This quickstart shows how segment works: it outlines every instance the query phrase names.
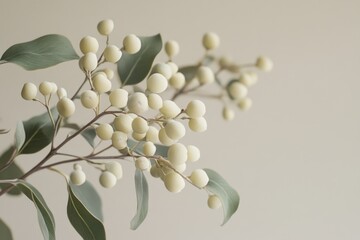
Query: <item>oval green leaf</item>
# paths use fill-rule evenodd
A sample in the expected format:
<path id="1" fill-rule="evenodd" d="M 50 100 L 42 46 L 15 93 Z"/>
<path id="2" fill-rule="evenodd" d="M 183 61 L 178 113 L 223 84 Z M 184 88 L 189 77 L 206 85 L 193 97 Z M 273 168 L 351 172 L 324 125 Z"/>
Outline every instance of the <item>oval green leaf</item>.
<path id="1" fill-rule="evenodd" d="M 17 44 L 12 46 L 5 51 L 0 60 L 6 62 L 10 62 L 18 65 L 22 67 L 27 70 L 33 70 L 45 68 L 67 61 L 73 60 L 79 58 L 69 40 L 64 36 L 56 34 L 51 34 L 43 36 L 31 41 Z"/>
<path id="2" fill-rule="evenodd" d="M 71 185 L 68 185 L 68 189 L 69 197 L 67 207 L 67 214 L 70 222 L 77 232 L 81 235 L 83 239 L 90 240 L 105 240 L 106 238 L 105 229 L 99 217 L 96 216 L 94 212 L 85 205 L 74 192 Z"/>
<path id="3" fill-rule="evenodd" d="M 151 69 L 154 60 L 157 55 L 160 51 L 162 47 L 162 40 L 160 34 L 148 37 L 139 37 L 141 41 L 141 49 L 135 54 L 130 54 L 123 52 L 121 59 L 117 62 L 118 69 L 118 73 L 120 77 L 121 84 L 122 86 L 129 85 L 133 85 L 138 83 L 145 79 L 145 78 Z"/>
<path id="4" fill-rule="evenodd" d="M 131 222 L 130 226 L 132 230 L 136 230 L 142 223 L 145 219 L 147 215 L 148 211 L 148 201 L 149 197 L 147 180 L 146 180 L 145 176 L 141 170 L 136 169 L 135 174 L 135 182 L 137 201 L 137 211 Z"/>
<path id="5" fill-rule="evenodd" d="M 194 77 L 195 78 L 198 67 L 199 66 L 195 65 L 193 66 L 187 66 L 179 68 L 179 72 L 183 73 L 183 75 L 184 75 L 187 82 L 191 81 Z"/>
<path id="6" fill-rule="evenodd" d="M 9 162 L 9 161 L 14 153 L 14 150 L 16 153 L 16 149 L 14 146 L 10 146 L 0 157 L 0 178 L 1 180 L 10 179 L 16 179 L 20 177 L 24 174 L 23 172 L 15 162 Z M 11 190 L 7 192 L 7 194 L 12 195 L 19 195 L 22 193 L 16 188 L 12 188 Z M 5 183 L 1 183 L 3 184 L 0 184 L 0 189 L 4 189 L 10 186 L 10 184 Z"/>
<path id="7" fill-rule="evenodd" d="M 23 127 L 20 123 L 17 128 L 16 133 L 22 132 L 21 128 L 23 128 L 25 132 L 25 140 L 22 139 L 22 146 L 16 146 L 20 149 L 18 150 L 19 154 L 29 154 L 37 152 L 41 150 L 51 143 L 53 136 L 54 132 L 54 128 L 50 118 L 47 112 L 40 115 L 34 117 L 26 121 L 22 121 Z M 51 112 L 54 119 L 58 118 L 58 112 L 54 107 Z M 20 134 L 23 135 L 23 133 Z"/>
<path id="8" fill-rule="evenodd" d="M 15 145 L 17 150 L 19 151 L 22 146 L 23 146 L 26 139 L 26 135 L 24 127 L 23 122 L 18 122 L 15 133 Z"/>
<path id="9" fill-rule="evenodd" d="M 2 240 L 13 240 L 12 234 L 10 229 L 2 219 L 0 219 L 0 235 Z"/>
<path id="10" fill-rule="evenodd" d="M 222 225 L 224 225 L 238 209 L 240 198 L 236 190 L 229 185 L 223 177 L 213 170 L 209 169 L 203 169 L 207 174 L 209 178 L 209 181 L 206 187 L 206 189 L 217 196 L 220 200 L 221 201 L 224 214 L 224 217 Z"/>
<path id="11" fill-rule="evenodd" d="M 39 224 L 44 238 L 46 240 L 55 240 L 55 223 L 53 215 L 47 205 L 45 201 L 39 191 L 33 186 L 29 183 L 22 180 L 18 180 L 20 181 L 16 184 L 16 187 L 30 199 L 34 204 L 36 208 L 38 217 Z"/>

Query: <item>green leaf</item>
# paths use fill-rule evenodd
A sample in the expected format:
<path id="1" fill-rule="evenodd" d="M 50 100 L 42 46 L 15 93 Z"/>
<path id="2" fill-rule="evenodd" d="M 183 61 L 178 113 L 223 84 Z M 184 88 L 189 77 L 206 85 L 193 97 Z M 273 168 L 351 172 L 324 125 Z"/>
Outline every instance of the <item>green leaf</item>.
<path id="1" fill-rule="evenodd" d="M 72 186 L 68 185 L 69 198 L 67 208 L 67 214 L 70 222 L 77 232 L 81 235 L 83 239 L 90 240 L 105 240 L 106 238 L 105 230 L 103 224 L 100 219 L 96 216 L 94 212 L 91 212 L 91 209 L 87 208 L 83 202 L 77 196 L 72 189 Z"/>
<path id="2" fill-rule="evenodd" d="M 196 74 L 198 67 L 198 66 L 194 65 L 196 66 L 187 66 L 179 68 L 179 70 L 178 71 L 184 74 L 185 78 L 187 82 L 192 80 L 196 75 Z"/>
<path id="3" fill-rule="evenodd" d="M 129 54 L 124 52 L 121 58 L 117 64 L 118 68 L 118 72 L 122 86 L 129 85 L 133 85 L 138 83 L 145 79 L 151 68 L 154 60 L 157 55 L 160 51 L 162 47 L 162 40 L 160 34 L 148 37 L 139 37 L 141 41 L 141 49 L 135 54 Z"/>
<path id="4" fill-rule="evenodd" d="M 17 150 L 19 151 L 22 146 L 23 146 L 26 139 L 26 135 L 24 127 L 23 122 L 18 122 L 16 129 L 15 136 L 15 145 Z"/>
<path id="5" fill-rule="evenodd" d="M 69 40 L 65 36 L 54 34 L 46 35 L 31 41 L 18 44 L 14 45 L 7 49 L 0 59 L 1 61 L 10 62 L 18 65 L 22 67 L 27 70 L 33 70 L 45 68 L 67 61 L 72 60 L 80 58 L 76 53 Z"/>
<path id="6" fill-rule="evenodd" d="M 148 211 L 148 198 L 149 200 L 148 185 L 146 179 L 142 171 L 137 169 L 135 173 L 135 182 L 137 201 L 137 211 L 131 222 L 131 228 L 132 230 L 136 230 L 146 218 Z"/>
<path id="7" fill-rule="evenodd" d="M 12 179 L 16 179 L 24 175 L 24 173 L 23 172 L 15 162 L 13 162 L 9 164 L 8 160 L 10 159 L 12 155 L 16 150 L 14 146 L 11 146 L 1 155 L 0 160 L 0 165 L 2 169 L 1 171 L 0 169 L 0 178 L 1 180 Z M 11 195 L 20 195 L 21 193 L 18 188 L 14 188 L 7 192 L 7 193 Z M 8 184 L 2 183 L 4 184 L 0 184 L 0 189 L 4 189 L 10 186 L 10 184 Z M 9 166 L 4 166 L 7 165 Z"/>
<path id="8" fill-rule="evenodd" d="M 224 215 L 224 217 L 222 225 L 224 225 L 231 217 L 237 210 L 239 205 L 240 199 L 238 194 L 235 189 L 232 188 L 226 181 L 223 177 L 213 170 L 209 169 L 204 169 L 204 170 L 207 174 L 209 178 L 209 181 L 206 187 L 207 191 L 208 190 L 217 196 L 220 200 L 222 204 Z"/>
<path id="9" fill-rule="evenodd" d="M 8 161 L 12 158 L 13 154 L 16 154 L 16 148 L 13 146 L 11 146 L 3 152 L 0 157 L 0 175 L 1 177 L 1 172 L 7 168 L 5 166 L 10 162 Z"/>
<path id="10" fill-rule="evenodd" d="M 2 219 L 0 219 L 0 235 L 2 240 L 13 240 L 12 234 L 10 229 Z"/>
<path id="11" fill-rule="evenodd" d="M 51 212 L 42 196 L 38 190 L 33 186 L 31 184 L 26 182 L 22 180 L 20 180 L 20 182 L 16 184 L 17 188 L 29 198 L 34 204 L 37 210 L 39 224 L 43 235 L 45 240 L 55 240 L 55 223 L 54 218 Z"/>
<path id="12" fill-rule="evenodd" d="M 47 112 L 40 115 L 34 117 L 28 120 L 23 122 L 23 128 L 25 131 L 25 139 L 20 147 L 18 152 L 21 154 L 29 154 L 37 152 L 41 150 L 51 143 L 53 136 L 54 132 L 54 128 L 50 118 Z M 51 112 L 54 119 L 57 119 L 58 113 L 54 107 Z M 21 124 L 19 124 L 16 131 L 17 133 L 23 130 L 18 130 L 19 126 L 21 129 Z"/>
<path id="13" fill-rule="evenodd" d="M 83 204 L 90 211 L 99 219 L 102 221 L 103 219 L 102 207 L 102 203 L 101 199 L 99 195 L 93 186 L 89 181 L 86 181 L 86 182 L 79 186 L 69 183 L 70 186 L 74 194 Z"/>

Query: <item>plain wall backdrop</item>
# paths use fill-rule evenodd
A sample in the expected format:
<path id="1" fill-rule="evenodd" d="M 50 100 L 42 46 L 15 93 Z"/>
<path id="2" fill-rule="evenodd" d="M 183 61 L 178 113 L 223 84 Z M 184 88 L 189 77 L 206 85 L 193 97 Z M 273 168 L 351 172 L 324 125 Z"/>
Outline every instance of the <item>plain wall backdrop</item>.
<path id="1" fill-rule="evenodd" d="M 360 82 L 359 75 L 360 53 L 360 2 L 355 0 L 249 1 L 185 0 L 119 1 L 45 1 L 33 0 L 9 1 L 1 0 L 0 5 L 0 54 L 15 43 L 27 41 L 49 33 L 57 33 L 67 36 L 79 53 L 78 43 L 83 36 L 92 35 L 101 39 L 96 30 L 97 21 L 108 18 L 115 20 L 115 30 L 110 41 L 121 46 L 122 37 L 130 33 L 146 36 L 160 32 L 164 40 L 176 39 L 181 45 L 181 53 L 175 60 L 179 65 L 196 62 L 202 56 L 201 39 L 204 32 L 211 31 L 217 32 L 221 38 L 221 46 L 215 53 L 230 55 L 239 62 L 253 62 L 258 55 L 266 55 L 273 59 L 276 67 L 270 74 L 259 72 L 259 83 L 250 90 L 249 94 L 254 103 L 253 108 L 245 113 L 236 110 L 235 121 L 225 122 L 221 116 L 222 104 L 209 100 L 206 117 L 208 121 L 208 131 L 201 134 L 189 134 L 184 142 L 194 144 L 202 150 L 202 159 L 191 168 L 206 167 L 216 169 L 239 191 L 241 198 L 240 208 L 226 226 L 220 227 L 223 212 L 208 209 L 206 204 L 207 194 L 188 186 L 179 194 L 167 193 L 161 182 L 149 178 L 150 192 L 149 214 L 142 226 L 136 231 L 129 230 L 129 223 L 136 211 L 136 202 L 133 179 L 133 167 L 129 164 L 124 166 L 124 177 L 113 190 L 98 188 L 103 200 L 107 235 L 109 240 L 122 239 L 244 239 L 249 240 L 360 239 L 360 199 L 359 122 Z M 0 146 L 2 150 L 11 143 L 17 121 L 23 120 L 43 111 L 40 105 L 23 101 L 20 96 L 21 87 L 27 80 L 38 84 L 43 80 L 53 81 L 69 89 L 83 80 L 76 61 L 66 63 L 44 70 L 28 72 L 17 66 L 10 64 L 0 65 L 0 127 L 13 129 L 8 135 L 0 136 Z M 58 239 L 81 239 L 69 223 L 66 216 L 66 187 L 62 178 L 53 172 L 43 171 L 29 178 L 30 182 L 40 190 L 56 218 L 56 233 Z M 0 217 L 12 227 L 15 239 L 42 239 L 34 206 L 25 196 L 18 198 L 0 197 Z M 26 156 L 17 159 L 26 170 L 38 159 Z M 86 167 L 87 173 L 96 186 L 98 173 Z M 162 52 L 157 61 L 166 60 Z M 61 168 L 68 173 L 71 168 Z"/>

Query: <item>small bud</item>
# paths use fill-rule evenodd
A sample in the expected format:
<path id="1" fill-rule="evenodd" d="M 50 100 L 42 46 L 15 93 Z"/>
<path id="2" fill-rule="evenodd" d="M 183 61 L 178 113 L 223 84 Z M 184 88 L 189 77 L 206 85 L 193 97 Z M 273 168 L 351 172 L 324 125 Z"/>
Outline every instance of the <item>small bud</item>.
<path id="1" fill-rule="evenodd" d="M 164 47 L 165 49 L 166 54 L 168 55 L 170 59 L 171 59 L 176 56 L 179 52 L 180 48 L 178 42 L 173 40 L 171 40 L 166 42 Z"/>
<path id="2" fill-rule="evenodd" d="M 169 80 L 169 84 L 174 88 L 177 89 L 181 89 L 185 84 L 186 80 L 184 74 L 180 72 L 175 73 Z"/>
<path id="3" fill-rule="evenodd" d="M 191 118 L 195 118 L 202 117 L 205 115 L 206 111 L 206 107 L 204 103 L 202 101 L 198 100 L 193 100 L 188 103 L 188 104 L 185 111 L 187 115 Z"/>
<path id="4" fill-rule="evenodd" d="M 109 171 L 103 171 L 100 176 L 99 181 L 102 187 L 106 188 L 110 188 L 114 187 L 117 181 L 117 179 L 115 175 Z"/>
<path id="5" fill-rule="evenodd" d="M 156 152 L 156 147 L 154 143 L 149 141 L 148 141 L 144 143 L 143 148 L 143 153 L 147 156 L 153 156 Z"/>
<path id="6" fill-rule="evenodd" d="M 223 118 L 228 121 L 229 121 L 233 120 L 235 116 L 235 112 L 231 109 L 228 107 L 224 107 L 222 112 Z"/>
<path id="7" fill-rule="evenodd" d="M 159 133 L 158 129 L 153 126 L 149 126 L 149 128 L 146 134 L 146 138 L 145 136 L 146 141 L 149 141 L 154 143 L 158 143 L 159 141 Z"/>
<path id="8" fill-rule="evenodd" d="M 187 147 L 187 151 L 188 155 L 187 154 L 188 161 L 193 162 L 195 162 L 199 160 L 200 158 L 200 152 L 199 148 L 195 147 L 197 146 L 192 145 L 188 145 Z"/>
<path id="9" fill-rule="evenodd" d="M 202 40 L 202 43 L 205 49 L 210 50 L 217 49 L 220 44 L 220 39 L 218 35 L 216 33 L 212 32 L 207 32 L 209 33 L 205 33 Z"/>
<path id="10" fill-rule="evenodd" d="M 246 86 L 238 81 L 233 81 L 228 84 L 227 88 L 229 95 L 232 99 L 238 100 L 246 97 L 248 93 L 248 90 Z"/>
<path id="11" fill-rule="evenodd" d="M 115 175 L 117 179 L 121 179 L 123 175 L 123 172 L 122 167 L 120 163 L 115 161 L 112 161 L 105 164 L 105 169 Z"/>
<path id="12" fill-rule="evenodd" d="M 118 47 L 114 45 L 110 45 L 106 47 L 104 51 L 104 56 L 106 61 L 111 63 L 115 63 L 119 61 L 122 56 L 122 53 Z"/>
<path id="13" fill-rule="evenodd" d="M 21 93 L 22 98 L 26 100 L 32 100 L 36 98 L 37 92 L 37 88 L 35 84 L 28 82 L 29 83 L 25 83 L 23 86 Z"/>
<path id="14" fill-rule="evenodd" d="M 160 95 L 159 95 L 155 93 L 152 93 L 148 95 L 148 103 L 150 108 L 155 110 L 159 110 L 163 105 L 163 100 Z"/>
<path id="15" fill-rule="evenodd" d="M 103 140 L 110 140 L 112 137 L 114 131 L 112 126 L 110 124 L 104 123 L 102 124 L 100 124 L 96 129 L 96 133 L 99 138 Z"/>
<path id="16" fill-rule="evenodd" d="M 145 157 L 138 157 L 137 159 L 136 157 L 135 164 L 136 168 L 140 170 L 144 170 L 142 171 L 149 169 L 151 166 L 149 159 Z"/>
<path id="17" fill-rule="evenodd" d="M 163 128 L 158 131 L 158 138 L 161 143 L 167 146 L 171 145 L 171 144 L 175 143 L 175 140 L 174 140 L 167 136 L 165 128 Z"/>
<path id="18" fill-rule="evenodd" d="M 162 74 L 158 73 L 152 73 L 146 81 L 148 90 L 153 93 L 159 93 L 163 92 L 167 89 L 168 85 L 168 81 Z"/>
<path id="19" fill-rule="evenodd" d="M 166 174 L 164 178 L 164 183 L 167 190 L 174 193 L 180 192 L 185 186 L 185 182 L 184 180 L 178 173 L 174 172 L 169 172 L 171 173 Z"/>
<path id="20" fill-rule="evenodd" d="M 60 115 L 65 118 L 70 117 L 75 111 L 75 106 L 74 102 L 70 99 L 66 97 L 60 99 L 57 104 L 57 109 Z"/>
<path id="21" fill-rule="evenodd" d="M 86 71 L 92 71 L 96 69 L 98 62 L 96 54 L 92 52 L 88 52 L 81 58 L 80 63 L 82 64 L 82 68 Z"/>
<path id="22" fill-rule="evenodd" d="M 187 160 L 187 149 L 183 144 L 179 143 L 175 143 L 169 147 L 167 154 L 167 157 L 171 164 L 175 165 L 179 165 L 185 163 Z"/>
<path id="23" fill-rule="evenodd" d="M 167 80 L 172 76 L 173 72 L 169 64 L 165 63 L 156 63 L 158 64 L 154 65 L 151 71 L 151 74 L 158 73 L 164 76 Z"/>
<path id="24" fill-rule="evenodd" d="M 188 124 L 190 129 L 195 132 L 203 132 L 207 130 L 207 122 L 205 118 L 201 117 L 197 118 L 194 118 L 190 119 Z"/>
<path id="25" fill-rule="evenodd" d="M 92 109 L 97 107 L 99 103 L 99 97 L 94 91 L 90 90 L 86 90 L 81 94 L 80 99 L 82 104 L 85 108 Z"/>
<path id="26" fill-rule="evenodd" d="M 112 32 L 114 28 L 114 24 L 113 20 L 109 19 L 105 19 L 105 20 L 100 21 L 97 26 L 98 31 L 101 35 L 105 35 L 106 36 L 112 33 Z"/>
<path id="27" fill-rule="evenodd" d="M 238 107 L 242 110 L 245 111 L 250 109 L 252 105 L 252 100 L 249 98 L 243 98 L 245 99 L 241 99 L 238 103 Z"/>
<path id="28" fill-rule="evenodd" d="M 141 40 L 136 36 L 137 35 L 131 34 L 127 36 L 123 39 L 123 46 L 125 51 L 130 54 L 134 54 L 138 52 L 141 48 Z"/>
<path id="29" fill-rule="evenodd" d="M 174 101 L 170 100 L 165 100 L 164 102 L 163 100 L 163 105 L 160 109 L 160 111 L 164 116 L 166 118 L 173 118 L 180 114 L 181 110 Z"/>
<path id="30" fill-rule="evenodd" d="M 196 73 L 196 76 L 200 84 L 209 84 L 215 81 L 215 77 L 214 73 L 210 67 L 204 66 L 200 66 L 202 67 L 199 67 Z"/>
<path id="31" fill-rule="evenodd" d="M 108 92 L 111 90 L 112 84 L 110 80 L 108 79 L 107 78 L 106 74 L 102 72 L 95 74 L 92 79 L 92 81 L 95 91 L 101 94 L 104 93 Z"/>
<path id="32" fill-rule="evenodd" d="M 261 69 L 259 70 L 267 71 L 271 71 L 273 69 L 273 65 L 274 65 L 272 61 L 272 60 L 267 57 L 263 56 L 259 56 L 261 57 L 258 57 L 255 64 L 257 68 Z"/>
<path id="33" fill-rule="evenodd" d="M 41 83 L 40 82 L 39 89 L 40 93 L 44 96 L 47 96 L 51 94 L 53 89 L 53 84 L 51 82 L 45 81 Z"/>
<path id="34" fill-rule="evenodd" d="M 222 204 L 219 198 L 215 195 L 209 195 L 207 202 L 209 208 L 213 209 L 217 209 L 221 207 L 222 205 Z"/>
<path id="35" fill-rule="evenodd" d="M 59 99 L 64 98 L 62 97 L 67 97 L 67 93 L 66 89 L 62 88 L 59 88 L 57 91 L 57 95 Z"/>
<path id="36" fill-rule="evenodd" d="M 80 42 L 80 49 L 83 54 L 89 53 L 90 52 L 95 53 L 97 52 L 99 48 L 99 44 L 96 38 L 89 36 L 85 36 L 87 37 L 82 38 Z"/>
<path id="37" fill-rule="evenodd" d="M 70 181 L 75 185 L 82 185 L 86 180 L 86 176 L 84 172 L 80 169 L 81 170 L 75 170 L 71 172 L 70 177 Z"/>
<path id="38" fill-rule="evenodd" d="M 197 169 L 193 171 L 189 178 L 190 178 L 191 182 L 196 186 L 200 188 L 201 188 L 205 187 L 208 183 L 209 182 L 209 178 L 206 172 L 202 169 Z"/>
<path id="39" fill-rule="evenodd" d="M 113 107 L 122 108 L 126 107 L 128 100 L 128 93 L 126 90 L 122 89 L 115 89 L 110 93 L 109 98 L 110 102 Z"/>

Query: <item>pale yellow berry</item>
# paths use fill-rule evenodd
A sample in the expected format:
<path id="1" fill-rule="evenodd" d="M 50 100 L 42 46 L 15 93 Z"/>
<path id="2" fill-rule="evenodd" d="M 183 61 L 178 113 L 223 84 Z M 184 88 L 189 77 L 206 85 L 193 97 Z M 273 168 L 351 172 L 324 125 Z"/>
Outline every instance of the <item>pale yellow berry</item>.
<path id="1" fill-rule="evenodd" d="M 246 97 L 248 93 L 248 90 L 246 86 L 238 81 L 234 81 L 230 83 L 227 88 L 228 88 L 228 92 L 231 98 L 237 100 L 241 99 Z"/>
<path id="2" fill-rule="evenodd" d="M 108 79 L 111 80 L 114 76 L 114 71 L 112 69 L 108 68 L 103 68 L 105 69 L 100 70 L 105 73 Z"/>
<path id="3" fill-rule="evenodd" d="M 169 84 L 174 88 L 177 89 L 181 89 L 185 84 L 186 80 L 184 74 L 180 72 L 175 73 L 169 80 Z"/>
<path id="4" fill-rule="evenodd" d="M 132 128 L 134 132 L 142 134 L 146 133 L 148 129 L 149 128 L 148 123 L 146 120 L 141 117 L 136 117 L 132 122 Z"/>
<path id="5" fill-rule="evenodd" d="M 226 69 L 233 65 L 234 61 L 233 63 L 233 59 L 232 59 L 228 56 L 223 56 L 219 59 L 219 63 L 220 67 Z"/>
<path id="6" fill-rule="evenodd" d="M 60 99 L 57 104 L 57 109 L 60 115 L 65 118 L 69 117 L 74 114 L 75 110 L 75 106 L 74 102 L 70 99 L 66 97 L 65 97 L 61 99 Z"/>
<path id="7" fill-rule="evenodd" d="M 209 84 L 215 81 L 215 77 L 214 73 L 210 67 L 206 66 L 202 66 L 200 67 L 199 67 L 196 73 L 196 76 L 200 84 Z"/>
<path id="8" fill-rule="evenodd" d="M 181 163 L 183 164 L 173 165 L 173 166 L 176 171 L 180 173 L 183 173 L 186 169 L 187 166 L 186 163 Z"/>
<path id="9" fill-rule="evenodd" d="M 112 32 L 114 28 L 114 24 L 113 20 L 109 19 L 105 19 L 105 20 L 100 21 L 97 26 L 97 29 L 100 34 L 103 35 L 107 36 L 108 35 Z"/>
<path id="10" fill-rule="evenodd" d="M 132 135 L 133 139 L 134 139 L 138 141 L 143 141 L 146 136 L 146 133 L 139 133 L 133 132 Z"/>
<path id="11" fill-rule="evenodd" d="M 271 71 L 273 69 L 273 65 L 274 65 L 272 61 L 272 60 L 267 57 L 263 56 L 259 56 L 261 57 L 258 57 L 255 64 L 257 68 L 261 69 L 259 70 L 267 71 Z"/>
<path id="12" fill-rule="evenodd" d="M 256 73 L 252 72 L 247 72 L 249 73 L 245 73 L 241 74 L 240 79 L 239 77 L 239 82 L 243 84 L 247 87 L 254 85 L 257 81 L 257 77 Z"/>
<path id="13" fill-rule="evenodd" d="M 128 100 L 128 105 L 127 103 L 130 112 L 137 114 L 139 114 L 139 115 L 144 113 L 148 110 L 149 106 L 148 104 L 148 100 L 145 94 L 140 92 L 136 92 L 131 95 L 130 96 Z"/>
<path id="14" fill-rule="evenodd" d="M 92 109 L 97 107 L 99 102 L 99 98 L 97 94 L 94 91 L 90 90 L 85 90 L 81 95 L 80 99 L 82 104 L 85 108 Z"/>
<path id="15" fill-rule="evenodd" d="M 172 74 L 172 75 L 176 73 L 176 71 L 177 73 L 179 68 L 178 65 L 176 63 L 172 62 L 167 62 L 167 65 L 171 68 Z"/>
<path id="16" fill-rule="evenodd" d="M 132 123 L 133 119 L 132 117 L 126 114 L 119 114 L 114 120 L 113 124 L 114 124 L 115 129 L 122 132 L 127 134 L 132 132 L 133 131 L 132 127 Z"/>
<path id="17" fill-rule="evenodd" d="M 161 143 L 167 146 L 168 146 L 174 143 L 176 141 L 168 137 L 166 133 L 165 128 L 163 128 L 158 131 L 158 138 Z"/>
<path id="18" fill-rule="evenodd" d="M 84 69 L 86 71 L 92 71 L 96 69 L 98 62 L 96 54 L 92 52 L 88 52 L 83 56 L 81 61 L 80 62 L 82 65 L 82 69 Z"/>
<path id="19" fill-rule="evenodd" d="M 143 153 L 147 156 L 153 156 L 156 152 L 156 147 L 154 143 L 149 141 L 148 141 L 144 143 L 143 148 Z"/>
<path id="20" fill-rule="evenodd" d="M 159 168 L 155 165 L 154 165 L 150 168 L 150 172 L 151 176 L 153 176 L 155 178 L 159 178 L 161 175 L 161 169 Z"/>
<path id="21" fill-rule="evenodd" d="M 171 120 L 167 122 L 165 127 L 166 135 L 170 138 L 174 140 L 178 140 L 185 136 L 186 131 L 185 128 L 182 123 L 179 122 L 174 120 Z"/>
<path id="22" fill-rule="evenodd" d="M 176 193 L 180 192 L 185 186 L 185 182 L 184 180 L 178 173 L 174 172 L 169 172 L 171 173 L 166 174 L 164 178 L 164 183 L 167 190 L 171 192 Z"/>
<path id="23" fill-rule="evenodd" d="M 119 108 L 123 108 L 127 106 L 128 98 L 128 93 L 126 90 L 122 89 L 116 89 L 112 91 L 111 92 L 109 95 L 109 100 L 112 106 L 115 107 Z"/>
<path id="24" fill-rule="evenodd" d="M 52 89 L 51 94 L 56 94 L 56 93 L 58 89 L 58 87 L 56 83 L 52 82 L 50 82 L 52 85 Z"/>
<path id="25" fill-rule="evenodd" d="M 44 96 L 47 96 L 51 94 L 53 89 L 53 84 L 51 82 L 45 81 L 41 83 L 40 82 L 39 89 L 40 93 Z"/>
<path id="26" fill-rule="evenodd" d="M 200 149 L 193 145 L 188 145 L 187 148 L 187 155 L 188 153 L 187 157 L 188 161 L 193 162 L 195 162 L 199 160 L 201 155 L 200 154 Z"/>
<path id="27" fill-rule="evenodd" d="M 117 181 L 117 177 L 112 173 L 109 171 L 103 171 L 100 176 L 99 181 L 102 187 L 107 188 L 111 188 L 115 186 Z"/>
<path id="28" fill-rule="evenodd" d="M 196 186 L 200 188 L 201 188 L 205 187 L 208 183 L 209 182 L 209 178 L 206 172 L 202 169 L 197 169 L 193 171 L 189 178 L 190 178 L 191 182 Z"/>
<path id="29" fill-rule="evenodd" d="M 130 54 L 134 54 L 138 52 L 141 48 L 141 41 L 136 35 L 132 34 L 128 35 L 123 39 L 123 46 L 125 51 Z"/>
<path id="30" fill-rule="evenodd" d="M 113 161 L 109 162 L 108 161 L 105 165 L 105 169 L 115 175 L 117 179 L 121 179 L 123 175 L 123 171 L 122 166 L 119 162 Z"/>
<path id="31" fill-rule="evenodd" d="M 167 154 L 167 157 L 171 164 L 175 165 L 179 165 L 185 163 L 187 160 L 187 149 L 183 144 L 179 143 L 175 143 L 169 147 Z"/>
<path id="32" fill-rule="evenodd" d="M 238 106 L 241 110 L 245 111 L 250 109 L 252 105 L 252 100 L 249 98 L 245 98 L 240 100 L 239 99 Z"/>
<path id="33" fill-rule="evenodd" d="M 108 79 L 107 78 L 106 74 L 102 72 L 99 72 L 93 76 L 92 81 L 95 91 L 101 94 L 104 93 L 105 93 L 111 90 L 112 84 L 110 80 Z"/>
<path id="34" fill-rule="evenodd" d="M 59 99 L 64 98 L 62 97 L 67 97 L 67 93 L 66 89 L 62 88 L 59 88 L 57 91 L 57 95 Z"/>
<path id="35" fill-rule="evenodd" d="M 76 170 L 82 170 L 82 168 L 80 164 L 76 163 L 77 164 L 73 164 L 73 169 Z"/>
<path id="36" fill-rule="evenodd" d="M 152 93 L 148 95 L 148 103 L 150 108 L 155 110 L 159 110 L 163 105 L 163 100 L 160 95 L 159 95 L 155 93 Z"/>
<path id="37" fill-rule="evenodd" d="M 202 101 L 198 100 L 193 100 L 189 102 L 185 110 L 186 114 L 191 118 L 196 118 L 204 116 L 206 112 L 206 107 L 204 103 Z"/>
<path id="38" fill-rule="evenodd" d="M 149 141 L 154 143 L 158 143 L 159 141 L 159 130 L 153 126 L 149 126 L 149 128 L 146 134 L 146 141 Z"/>
<path id="39" fill-rule="evenodd" d="M 22 98 L 26 100 L 32 100 L 36 98 L 37 92 L 38 91 L 36 85 L 32 83 L 28 82 L 29 83 L 25 83 L 23 86 L 21 93 Z"/>
<path id="40" fill-rule="evenodd" d="M 166 63 L 157 63 L 157 64 L 153 66 L 151 73 L 154 74 L 154 73 L 158 73 L 164 76 L 166 80 L 167 79 L 168 79 L 172 76 L 173 72 L 170 66 Z"/>
<path id="41" fill-rule="evenodd" d="M 148 90 L 153 93 L 159 93 L 163 92 L 167 89 L 168 85 L 168 81 L 162 74 L 158 73 L 152 73 L 146 81 Z"/>
<path id="42" fill-rule="evenodd" d="M 216 33 L 212 32 L 208 32 L 203 35 L 202 43 L 205 49 L 210 50 L 216 49 L 220 44 L 220 39 L 218 35 Z"/>
<path id="43" fill-rule="evenodd" d="M 209 195 L 207 202 L 209 208 L 213 209 L 217 209 L 221 207 L 222 205 L 221 200 L 215 195 Z"/>
<path id="44" fill-rule="evenodd" d="M 180 114 L 181 110 L 174 101 L 170 100 L 165 100 L 164 102 L 163 100 L 163 105 L 160 109 L 160 111 L 164 116 L 166 118 L 173 118 Z"/>
<path id="45" fill-rule="evenodd" d="M 151 166 L 149 159 L 145 157 L 138 157 L 137 159 L 136 157 L 135 164 L 136 168 L 140 170 L 146 170 L 150 168 Z"/>
<path id="46" fill-rule="evenodd" d="M 235 116 L 235 112 L 230 108 L 228 107 L 224 107 L 222 113 L 222 115 L 225 120 L 229 121 L 233 120 Z"/>
<path id="47" fill-rule="evenodd" d="M 113 147 L 114 147 L 119 150 L 123 149 L 127 147 L 127 138 L 128 140 L 127 134 L 124 133 L 119 131 L 115 131 L 112 136 L 112 143 Z"/>
<path id="48" fill-rule="evenodd" d="M 190 129 L 195 132 L 203 132 L 207 130 L 207 122 L 205 118 L 201 117 L 197 118 L 194 118 L 190 119 L 188 124 Z"/>
<path id="49" fill-rule="evenodd" d="M 122 56 L 122 52 L 121 51 L 117 46 L 113 45 L 110 45 L 106 47 L 104 51 L 104 56 L 106 61 L 111 63 L 115 63 L 119 61 Z"/>
<path id="50" fill-rule="evenodd" d="M 166 42 L 164 48 L 166 53 L 169 57 L 170 59 L 176 56 L 177 55 L 178 55 L 180 48 L 178 42 L 173 40 L 170 40 Z"/>
<path id="51" fill-rule="evenodd" d="M 75 170 L 71 172 L 70 177 L 70 181 L 75 185 L 82 185 L 86 180 L 86 176 L 84 172 L 80 169 L 76 170 Z"/>
<path id="52" fill-rule="evenodd" d="M 99 44 L 96 38 L 89 36 L 85 36 L 87 37 L 82 38 L 80 42 L 80 49 L 83 54 L 89 53 L 90 52 L 95 53 L 97 52 L 99 48 Z"/>
<path id="53" fill-rule="evenodd" d="M 96 129 L 96 133 L 99 138 L 103 140 L 109 140 L 111 139 L 114 132 L 113 128 L 110 124 L 104 123 L 102 124 L 100 124 Z"/>

